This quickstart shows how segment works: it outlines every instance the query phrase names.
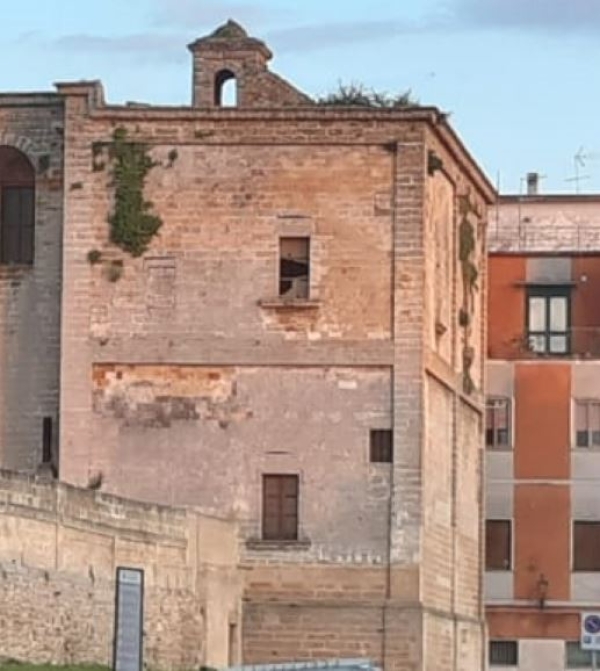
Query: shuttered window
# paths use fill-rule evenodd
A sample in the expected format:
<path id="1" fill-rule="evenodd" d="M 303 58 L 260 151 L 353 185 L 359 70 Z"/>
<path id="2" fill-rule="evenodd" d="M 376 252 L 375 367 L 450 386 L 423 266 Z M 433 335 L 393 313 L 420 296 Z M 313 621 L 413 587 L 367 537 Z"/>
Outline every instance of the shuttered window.
<path id="1" fill-rule="evenodd" d="M 518 666 L 518 641 L 503 640 L 489 641 L 489 662 L 490 666 Z"/>
<path id="2" fill-rule="evenodd" d="M 486 545 L 485 550 L 486 554 L 485 561 L 486 570 L 490 571 L 507 570 L 511 570 L 511 522 L 508 520 L 487 520 L 485 528 L 486 534 Z"/>
<path id="3" fill-rule="evenodd" d="M 600 522 L 580 521 L 573 522 L 573 571 L 593 572 L 600 571 Z"/>
<path id="4" fill-rule="evenodd" d="M 0 216 L 0 263 L 11 264 L 33 264 L 34 236 L 34 189 L 26 186 L 4 186 L 1 191 L 0 197 L 1 201 Z"/>
<path id="5" fill-rule="evenodd" d="M 263 476 L 263 540 L 298 540 L 298 506 L 299 480 L 297 475 L 268 474 Z"/>

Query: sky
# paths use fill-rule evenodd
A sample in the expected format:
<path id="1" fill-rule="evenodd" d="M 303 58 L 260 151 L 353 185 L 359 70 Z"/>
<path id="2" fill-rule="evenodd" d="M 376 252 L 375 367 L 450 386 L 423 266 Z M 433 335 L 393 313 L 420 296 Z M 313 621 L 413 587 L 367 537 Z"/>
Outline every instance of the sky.
<path id="1" fill-rule="evenodd" d="M 525 175 L 532 170 L 541 174 L 540 191 L 551 194 L 600 191 L 600 0 L 360 0 L 17 0 L 2 0 L 0 48 L 0 91 L 53 91 L 53 82 L 86 79 L 102 79 L 108 103 L 118 104 L 128 101 L 181 105 L 191 102 L 191 57 L 185 46 L 232 17 L 243 25 L 251 35 L 266 41 L 275 55 L 270 67 L 309 95 L 318 96 L 336 89 L 339 83 L 360 83 L 375 90 L 393 93 L 409 90 L 421 104 L 434 105 L 450 114 L 450 121 L 492 182 L 504 193 L 517 193 L 525 188 Z"/>

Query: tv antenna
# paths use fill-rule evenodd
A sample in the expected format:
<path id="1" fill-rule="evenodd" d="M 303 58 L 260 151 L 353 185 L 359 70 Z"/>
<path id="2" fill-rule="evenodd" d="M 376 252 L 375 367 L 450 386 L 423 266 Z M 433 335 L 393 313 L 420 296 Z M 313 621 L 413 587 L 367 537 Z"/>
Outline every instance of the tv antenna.
<path id="1" fill-rule="evenodd" d="M 581 170 L 585 168 L 587 161 L 600 159 L 600 153 L 594 152 L 585 152 L 582 145 L 573 157 L 574 163 L 574 176 L 565 180 L 568 182 L 574 182 L 576 193 L 580 194 L 580 183 L 591 178 L 589 174 L 585 175 L 581 174 Z"/>

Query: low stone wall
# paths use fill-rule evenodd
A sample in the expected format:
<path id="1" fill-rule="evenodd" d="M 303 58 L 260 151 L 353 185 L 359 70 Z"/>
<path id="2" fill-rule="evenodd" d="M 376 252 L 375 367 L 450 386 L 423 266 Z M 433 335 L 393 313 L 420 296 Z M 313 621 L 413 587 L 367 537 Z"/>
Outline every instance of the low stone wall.
<path id="1" fill-rule="evenodd" d="M 239 629 L 242 584 L 237 571 L 237 532 L 235 524 L 192 510 L 145 504 L 59 484 L 44 483 L 0 470 L 0 656 L 36 662 L 69 663 L 92 662 L 110 664 L 112 657 L 116 567 L 125 566 L 145 569 L 144 653 L 146 665 L 154 669 L 176 669 L 221 666 L 238 661 Z"/>

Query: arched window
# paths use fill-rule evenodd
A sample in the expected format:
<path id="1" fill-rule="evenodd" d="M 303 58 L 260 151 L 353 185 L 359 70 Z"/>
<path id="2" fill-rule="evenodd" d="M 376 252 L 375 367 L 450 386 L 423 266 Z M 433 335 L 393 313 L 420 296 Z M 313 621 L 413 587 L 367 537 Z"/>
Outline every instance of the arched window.
<path id="1" fill-rule="evenodd" d="M 226 69 L 218 72 L 215 78 L 215 105 L 218 107 L 237 107 L 237 80 L 235 74 L 230 70 Z"/>
<path id="2" fill-rule="evenodd" d="M 35 173 L 33 167 L 26 156 L 18 150 L 9 146 L 0 146 L 0 264 L 32 264 L 34 255 L 34 226 L 35 214 L 34 209 Z"/>

